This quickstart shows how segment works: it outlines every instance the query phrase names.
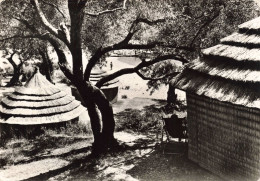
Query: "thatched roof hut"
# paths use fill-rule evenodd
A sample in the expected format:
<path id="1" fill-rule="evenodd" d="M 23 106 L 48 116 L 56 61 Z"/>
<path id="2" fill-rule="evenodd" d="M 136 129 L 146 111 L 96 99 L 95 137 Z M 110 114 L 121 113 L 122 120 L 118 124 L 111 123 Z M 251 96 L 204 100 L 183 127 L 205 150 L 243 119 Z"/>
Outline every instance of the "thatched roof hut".
<path id="1" fill-rule="evenodd" d="M 260 141 L 260 16 L 239 26 L 239 31 L 227 37 L 222 39 L 220 44 L 204 50 L 203 57 L 196 59 L 189 63 L 181 74 L 174 80 L 174 85 L 179 88 L 186 91 L 187 95 L 187 112 L 189 140 L 189 158 L 198 163 L 205 168 L 230 180 L 241 180 L 255 179 L 259 177 L 260 162 L 259 157 L 260 149 L 259 145 Z"/>
<path id="2" fill-rule="evenodd" d="M 0 122 L 1 124 L 30 126 L 31 125 L 44 125 L 56 123 L 60 123 L 68 121 L 78 117 L 85 109 L 73 96 L 69 95 L 61 90 L 51 83 L 38 71 L 37 71 L 27 83 L 23 86 L 15 89 L 15 91 L 2 99 L 0 106 L 1 117 Z"/>
<path id="3" fill-rule="evenodd" d="M 117 102 L 118 97 L 119 81 L 117 78 L 115 79 L 114 79 L 105 83 L 101 88 L 101 89 L 107 98 L 111 103 L 113 103 Z M 90 80 L 93 84 L 95 84 L 102 78 L 108 75 L 108 71 L 107 73 L 106 71 L 101 69 L 96 68 L 91 71 Z"/>

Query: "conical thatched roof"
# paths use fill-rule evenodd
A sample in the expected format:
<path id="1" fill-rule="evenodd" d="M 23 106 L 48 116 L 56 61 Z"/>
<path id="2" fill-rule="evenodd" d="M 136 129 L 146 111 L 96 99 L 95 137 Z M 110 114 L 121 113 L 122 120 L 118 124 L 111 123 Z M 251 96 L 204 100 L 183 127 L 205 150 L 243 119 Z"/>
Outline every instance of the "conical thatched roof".
<path id="1" fill-rule="evenodd" d="M 48 81 L 38 70 L 31 79 L 22 87 L 16 89 L 13 93 L 2 99 L 0 106 L 1 117 L 5 118 L 0 121 L 0 123 L 27 125 L 46 124 L 53 123 L 62 122 L 71 120 L 79 116 L 85 109 L 73 96 L 67 94 Z"/>
<path id="2" fill-rule="evenodd" d="M 183 90 L 223 101 L 245 106 L 249 107 L 260 108 L 260 16 L 259 18 L 254 19 L 239 26 L 239 31 L 221 40 L 221 43 L 203 51 L 203 57 L 195 60 L 188 64 L 183 72 L 175 79 L 174 84 L 179 88 Z"/>

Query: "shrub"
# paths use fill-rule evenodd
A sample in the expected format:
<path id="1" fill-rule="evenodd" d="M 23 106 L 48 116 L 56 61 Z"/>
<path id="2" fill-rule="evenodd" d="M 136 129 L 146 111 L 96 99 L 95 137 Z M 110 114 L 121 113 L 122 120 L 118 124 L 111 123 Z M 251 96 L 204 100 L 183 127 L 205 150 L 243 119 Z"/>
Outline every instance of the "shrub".
<path id="1" fill-rule="evenodd" d="M 116 126 L 116 130 L 119 131 L 126 130 L 130 130 L 136 132 L 140 132 L 145 133 L 157 131 L 160 126 L 160 122 L 161 116 L 160 110 L 153 108 L 154 109 L 149 108 L 146 110 L 140 110 L 132 109 L 128 109 L 115 115 L 116 121 L 117 121 Z"/>
<path id="2" fill-rule="evenodd" d="M 48 135 L 58 134 L 62 134 L 70 136 L 77 136 L 82 135 L 91 134 L 91 130 L 88 129 L 87 126 L 81 125 L 77 123 L 68 122 L 67 124 L 62 127 L 57 128 L 53 129 L 43 128 L 45 134 Z"/>
<path id="3" fill-rule="evenodd" d="M 130 86 L 124 86 L 126 87 L 123 89 L 128 90 L 130 89 Z"/>
<path id="4" fill-rule="evenodd" d="M 127 99 L 127 95 L 122 95 L 121 98 L 123 99 Z"/>

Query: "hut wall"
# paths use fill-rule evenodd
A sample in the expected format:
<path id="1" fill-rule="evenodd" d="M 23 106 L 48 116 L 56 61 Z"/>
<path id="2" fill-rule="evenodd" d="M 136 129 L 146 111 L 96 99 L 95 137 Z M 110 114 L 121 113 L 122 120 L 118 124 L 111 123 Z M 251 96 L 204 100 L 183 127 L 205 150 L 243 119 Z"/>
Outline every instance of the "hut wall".
<path id="1" fill-rule="evenodd" d="M 189 146 L 188 157 L 195 162 L 206 169 L 228 180 L 258 180 L 260 177 L 260 110 L 226 103 L 193 94 L 187 94 L 188 115 L 188 126 Z"/>

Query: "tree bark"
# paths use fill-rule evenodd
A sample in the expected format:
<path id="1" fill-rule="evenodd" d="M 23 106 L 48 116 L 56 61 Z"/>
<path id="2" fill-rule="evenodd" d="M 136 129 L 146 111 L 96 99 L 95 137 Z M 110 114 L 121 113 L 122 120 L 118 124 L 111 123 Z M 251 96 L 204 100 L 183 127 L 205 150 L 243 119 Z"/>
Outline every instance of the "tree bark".
<path id="1" fill-rule="evenodd" d="M 82 42 L 81 33 L 84 15 L 84 6 L 82 7 L 80 3 L 76 1 L 69 0 L 68 2 L 69 14 L 70 14 L 71 26 L 70 35 L 71 41 L 69 48 L 71 52 L 72 56 L 73 66 L 73 73 L 80 81 L 83 80 L 83 72 L 82 53 Z"/>
<path id="2" fill-rule="evenodd" d="M 80 2 L 69 0 L 68 5 L 70 15 L 71 25 L 70 33 L 71 43 L 69 48 L 71 52 L 73 61 L 73 77 L 72 83 L 75 85 L 84 101 L 87 106 L 93 130 L 94 138 L 95 139 L 94 143 L 94 147 L 95 151 L 100 151 L 104 148 L 110 147 L 115 141 L 114 136 L 115 121 L 114 119 L 113 110 L 109 102 L 106 98 L 102 91 L 95 86 L 91 85 L 89 81 L 84 81 L 83 75 L 82 54 L 82 43 L 81 32 L 83 21 L 84 15 L 84 11 L 85 1 L 78 1 Z M 97 110 L 95 104 L 100 111 L 102 119 L 102 131 L 100 134 L 100 121 Z"/>
<path id="3" fill-rule="evenodd" d="M 24 63 L 20 63 L 18 66 L 12 67 L 14 68 L 14 72 L 13 76 L 9 82 L 10 83 L 7 83 L 6 87 L 11 87 L 17 85 L 21 85 L 20 80 L 19 82 L 19 78 L 21 74 L 21 68 L 23 64 Z"/>
<path id="4" fill-rule="evenodd" d="M 175 87 L 170 84 L 169 85 L 169 86 L 167 94 L 167 104 L 175 104 L 177 99 L 177 96 L 175 92 Z"/>
<path id="5" fill-rule="evenodd" d="M 117 143 L 114 137 L 114 133 L 115 123 L 112 106 L 107 99 L 102 91 L 98 88 L 92 85 L 89 81 L 85 81 L 81 79 L 72 73 L 66 65 L 67 60 L 65 54 L 62 49 L 57 42 L 50 38 L 49 41 L 54 48 L 58 56 L 60 68 L 66 76 L 78 90 L 80 95 L 84 101 L 89 113 L 91 125 L 94 137 L 93 151 L 96 153 L 104 151 L 106 148 L 111 147 L 116 143 Z M 100 119 L 98 109 L 101 114 L 101 120 Z M 101 127 L 101 122 L 102 120 L 102 130 Z"/>
<path id="6" fill-rule="evenodd" d="M 100 152 L 104 151 L 104 149 L 112 147 L 117 142 L 114 137 L 115 122 L 114 118 L 113 109 L 110 103 L 107 99 L 103 92 L 98 88 L 92 85 L 88 82 L 83 81 L 81 82 L 77 81 L 74 85 L 76 86 L 87 107 L 91 122 L 92 130 L 93 130 L 94 140 L 93 148 L 96 152 Z M 100 111 L 102 120 L 102 131 L 101 129 L 100 118 L 98 113 L 98 109 Z"/>
<path id="7" fill-rule="evenodd" d="M 14 54 L 15 55 L 15 51 L 14 53 L 13 52 L 9 58 L 7 58 L 7 59 L 11 65 L 12 65 L 14 70 L 13 75 L 13 76 L 10 81 L 11 82 L 7 83 L 6 87 L 12 87 L 10 86 L 20 85 L 19 80 L 19 78 L 21 74 L 21 70 L 23 63 L 24 62 L 19 62 L 21 63 L 17 65 L 14 61 L 13 58 Z"/>
<path id="8" fill-rule="evenodd" d="M 64 38 L 61 37 L 59 33 L 60 31 L 54 28 L 47 20 L 41 10 L 39 5 L 38 0 L 34 0 L 33 3 L 41 20 L 43 24 L 51 35 L 47 34 L 40 36 L 41 39 L 46 39 L 51 43 L 55 50 L 58 56 L 60 68 L 68 79 L 72 82 L 78 90 L 88 109 L 89 114 L 93 131 L 94 139 L 94 152 L 103 151 L 103 149 L 110 147 L 116 142 L 114 135 L 115 122 L 112 107 L 101 90 L 95 86 L 91 85 L 89 81 L 84 81 L 83 76 L 82 53 L 82 42 L 81 31 L 83 22 L 84 14 L 84 8 L 87 0 L 68 0 L 68 6 L 70 17 L 70 41 L 64 41 Z M 73 69 L 72 73 L 67 66 L 68 62 L 66 56 L 60 43 L 57 38 L 67 45 L 72 55 Z M 101 127 L 100 120 L 97 108 L 98 108 L 101 114 L 102 120 L 102 132 Z"/>

